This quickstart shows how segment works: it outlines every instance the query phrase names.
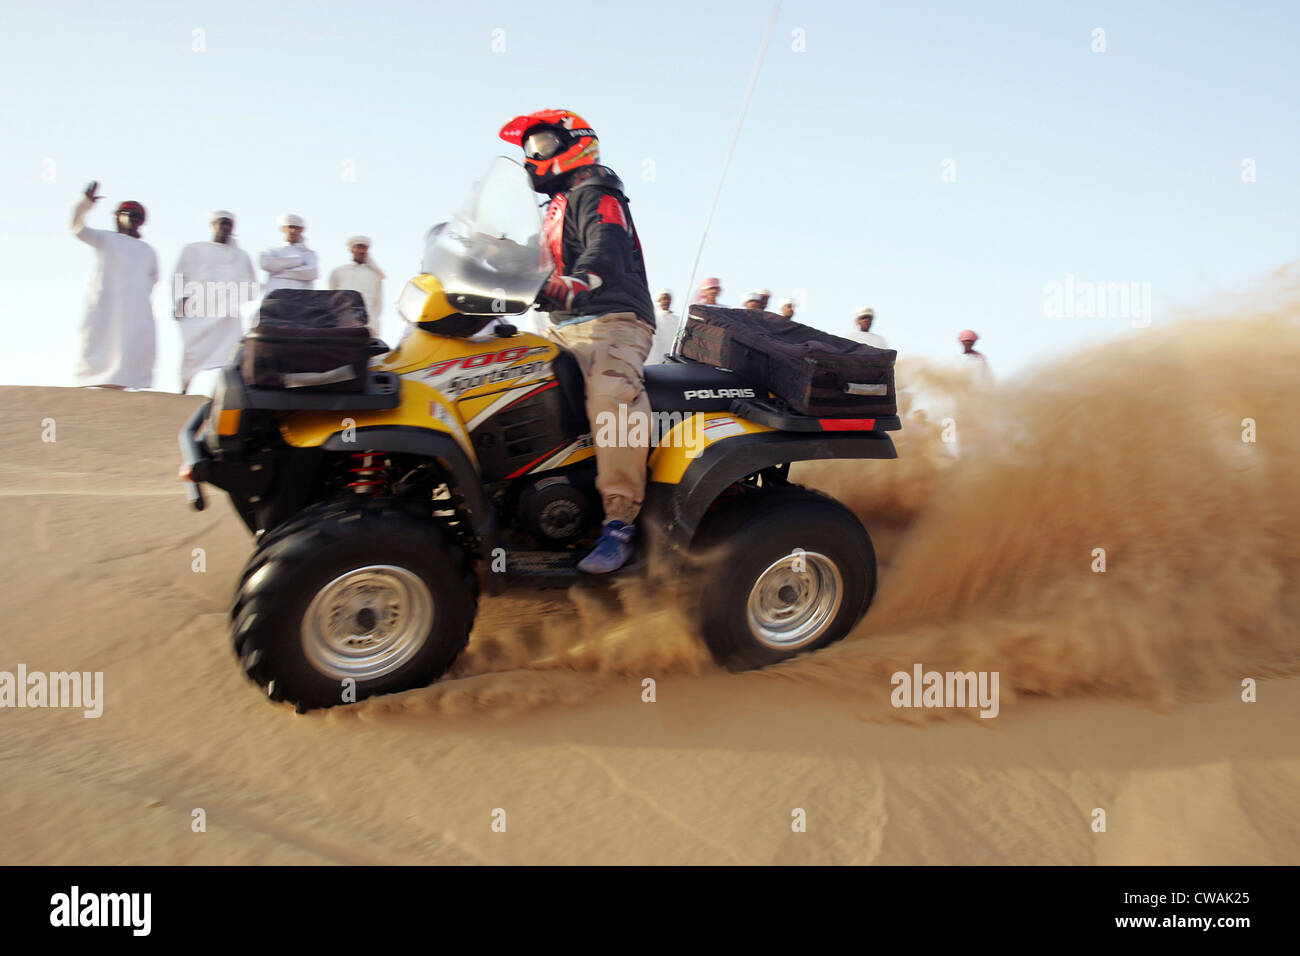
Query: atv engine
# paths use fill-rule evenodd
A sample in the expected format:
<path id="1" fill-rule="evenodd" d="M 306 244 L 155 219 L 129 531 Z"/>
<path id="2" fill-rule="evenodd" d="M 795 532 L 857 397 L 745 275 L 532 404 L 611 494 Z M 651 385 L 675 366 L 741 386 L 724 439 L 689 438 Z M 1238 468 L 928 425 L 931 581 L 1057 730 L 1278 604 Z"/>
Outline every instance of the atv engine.
<path id="1" fill-rule="evenodd" d="M 564 547 L 572 543 L 600 521 L 602 511 L 594 486 L 594 475 L 578 474 L 571 477 L 563 475 L 542 478 L 525 487 L 519 494 L 517 512 L 521 525 L 544 546 Z"/>

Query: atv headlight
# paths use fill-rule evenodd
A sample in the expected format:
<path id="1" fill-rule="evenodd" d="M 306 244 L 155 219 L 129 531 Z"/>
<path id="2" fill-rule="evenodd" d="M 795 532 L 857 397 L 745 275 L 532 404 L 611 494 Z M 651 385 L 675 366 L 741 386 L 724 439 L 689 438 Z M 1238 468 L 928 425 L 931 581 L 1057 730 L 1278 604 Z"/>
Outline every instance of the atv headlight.
<path id="1" fill-rule="evenodd" d="M 403 288 L 397 300 L 396 307 L 399 316 L 405 321 L 413 324 L 418 323 L 425 304 L 429 297 L 428 292 L 422 289 L 412 281 L 408 281 Z"/>
<path id="2" fill-rule="evenodd" d="M 456 313 L 456 309 L 449 302 L 437 277 L 430 274 L 421 274 L 407 282 L 398 297 L 396 306 L 398 313 L 405 321 L 413 324 L 435 321 Z"/>

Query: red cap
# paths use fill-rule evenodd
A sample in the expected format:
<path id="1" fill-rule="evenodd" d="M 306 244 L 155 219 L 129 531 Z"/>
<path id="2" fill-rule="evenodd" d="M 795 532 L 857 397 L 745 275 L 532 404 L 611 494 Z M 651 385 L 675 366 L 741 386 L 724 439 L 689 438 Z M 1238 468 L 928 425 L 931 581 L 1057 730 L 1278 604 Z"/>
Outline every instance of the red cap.
<path id="1" fill-rule="evenodd" d="M 958 338 L 959 343 L 968 341 L 972 342 L 977 341 L 978 337 L 974 331 L 968 329 L 960 332 Z"/>
<path id="2" fill-rule="evenodd" d="M 139 202 L 133 201 L 122 201 L 115 211 L 115 215 L 125 212 L 128 213 L 135 213 L 140 216 L 141 222 L 145 221 L 146 216 L 145 209 Z"/>

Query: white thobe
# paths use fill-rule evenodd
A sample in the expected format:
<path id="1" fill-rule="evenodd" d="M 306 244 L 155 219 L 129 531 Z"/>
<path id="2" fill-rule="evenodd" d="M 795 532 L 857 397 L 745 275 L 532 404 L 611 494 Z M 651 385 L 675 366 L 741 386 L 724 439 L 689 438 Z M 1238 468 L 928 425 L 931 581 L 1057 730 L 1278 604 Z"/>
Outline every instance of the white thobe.
<path id="1" fill-rule="evenodd" d="M 81 328 L 76 384 L 81 386 L 114 385 L 130 388 L 148 388 L 152 386 L 156 347 L 155 321 L 151 301 L 151 292 L 159 277 L 155 250 L 141 239 L 116 232 L 89 228 L 83 220 L 93 203 L 83 197 L 74 210 L 72 230 L 76 237 L 96 249 L 96 270 L 88 291 L 88 300 Z"/>
<path id="2" fill-rule="evenodd" d="M 663 364 L 665 360 L 665 355 L 671 353 L 678 323 L 678 317 L 671 311 L 656 309 L 655 314 L 656 327 L 650 351 L 645 361 L 645 365 Z"/>
<path id="3" fill-rule="evenodd" d="M 993 375 L 985 357 L 979 353 L 963 353 L 957 357 L 957 365 L 965 371 L 973 384 L 979 387 L 991 387 L 994 383 Z"/>
<path id="4" fill-rule="evenodd" d="M 350 262 L 333 270 L 329 277 L 328 288 L 332 290 L 351 290 L 359 292 L 363 299 L 368 319 L 368 326 L 373 337 L 381 337 L 382 283 L 385 276 L 370 260 L 362 264 Z"/>
<path id="5" fill-rule="evenodd" d="M 196 373 L 207 369 L 224 367 L 232 361 L 242 333 L 241 305 L 258 297 L 256 277 L 249 255 L 237 246 L 233 239 L 225 243 L 205 241 L 188 244 L 183 249 L 172 278 L 174 310 L 183 341 L 182 390 L 187 390 Z"/>
<path id="6" fill-rule="evenodd" d="M 261 252 L 259 260 L 260 265 L 269 275 L 262 289 L 263 295 L 278 289 L 314 289 L 314 281 L 318 276 L 318 262 L 316 254 L 302 243 L 285 243 Z"/>
<path id="7" fill-rule="evenodd" d="M 888 348 L 886 341 L 883 337 L 875 333 L 864 331 L 854 328 L 846 337 L 854 341 L 871 346 L 875 348 L 884 349 Z"/>

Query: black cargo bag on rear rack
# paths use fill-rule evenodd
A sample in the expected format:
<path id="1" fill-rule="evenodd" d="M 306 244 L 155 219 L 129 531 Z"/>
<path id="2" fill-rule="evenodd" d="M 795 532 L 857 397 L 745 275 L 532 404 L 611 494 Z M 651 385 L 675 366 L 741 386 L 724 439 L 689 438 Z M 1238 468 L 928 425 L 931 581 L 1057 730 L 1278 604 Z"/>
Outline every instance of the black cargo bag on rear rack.
<path id="1" fill-rule="evenodd" d="M 894 380 L 895 351 L 876 348 L 799 324 L 776 314 L 754 310 L 692 305 L 680 349 L 682 357 L 738 372 L 767 388 L 800 414 L 821 417 L 876 417 L 897 414 Z"/>
<path id="2" fill-rule="evenodd" d="M 240 365 L 245 382 L 251 386 L 265 388 L 302 388 L 314 391 L 362 391 L 365 386 L 371 339 L 362 298 L 358 292 L 347 290 L 329 291 L 319 290 L 283 289 L 270 292 L 260 304 L 256 324 L 243 338 Z"/>

